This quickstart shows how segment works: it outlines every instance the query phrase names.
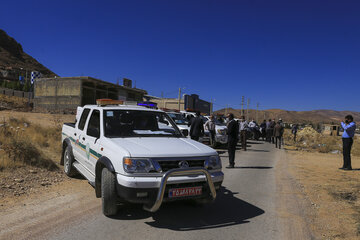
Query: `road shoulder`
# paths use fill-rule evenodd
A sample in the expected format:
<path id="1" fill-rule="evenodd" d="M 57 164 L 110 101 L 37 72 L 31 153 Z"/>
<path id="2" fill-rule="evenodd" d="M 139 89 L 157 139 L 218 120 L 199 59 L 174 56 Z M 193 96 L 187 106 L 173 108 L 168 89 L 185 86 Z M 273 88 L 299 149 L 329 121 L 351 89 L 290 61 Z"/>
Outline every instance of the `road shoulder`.
<path id="1" fill-rule="evenodd" d="M 337 169 L 342 165 L 342 154 L 332 154 L 298 151 L 288 151 L 287 156 L 291 172 L 300 186 L 307 200 L 311 204 L 308 208 L 312 213 L 308 215 L 311 221 L 311 229 L 318 239 L 341 239 L 352 240 L 359 239 L 360 231 L 360 186 L 359 163 L 360 158 L 353 156 L 353 171 L 345 171 Z"/>
<path id="2" fill-rule="evenodd" d="M 282 234 L 283 234 L 282 239 L 316 239 L 313 234 L 310 228 L 312 216 L 311 218 L 312 211 L 308 211 L 311 209 L 311 205 L 304 192 L 302 187 L 296 179 L 291 170 L 291 163 L 288 158 L 287 153 L 283 150 L 277 150 L 279 158 L 276 165 L 276 184 L 277 208 L 280 226 Z"/>

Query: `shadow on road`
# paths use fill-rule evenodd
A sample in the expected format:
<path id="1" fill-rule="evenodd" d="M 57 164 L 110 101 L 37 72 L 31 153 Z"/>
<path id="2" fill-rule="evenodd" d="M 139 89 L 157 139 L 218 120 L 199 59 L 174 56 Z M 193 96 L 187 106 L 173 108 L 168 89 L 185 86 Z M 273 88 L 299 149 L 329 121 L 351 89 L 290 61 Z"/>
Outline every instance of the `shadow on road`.
<path id="1" fill-rule="evenodd" d="M 255 141 L 257 142 L 251 141 L 247 141 L 247 144 L 264 144 L 264 141 Z"/>
<path id="2" fill-rule="evenodd" d="M 203 206 L 195 204 L 191 202 L 181 201 L 167 203 L 163 204 L 159 211 L 155 213 L 150 213 L 145 211 L 138 205 L 129 208 L 121 209 L 122 213 L 118 214 L 114 219 L 124 220 L 141 219 L 152 217 L 152 221 L 147 221 L 146 224 L 156 228 L 170 229 L 176 231 L 187 231 L 205 229 L 218 228 L 248 223 L 250 219 L 265 213 L 265 211 L 249 203 L 235 197 L 236 193 L 232 192 L 226 188 L 222 187 L 219 192 L 216 200 L 213 204 L 208 204 Z"/>
<path id="3" fill-rule="evenodd" d="M 247 151 L 252 152 L 269 152 L 271 151 L 265 150 L 251 149 L 247 149 Z"/>
<path id="4" fill-rule="evenodd" d="M 271 169 L 274 167 L 259 166 L 236 166 L 233 168 L 238 169 Z"/>

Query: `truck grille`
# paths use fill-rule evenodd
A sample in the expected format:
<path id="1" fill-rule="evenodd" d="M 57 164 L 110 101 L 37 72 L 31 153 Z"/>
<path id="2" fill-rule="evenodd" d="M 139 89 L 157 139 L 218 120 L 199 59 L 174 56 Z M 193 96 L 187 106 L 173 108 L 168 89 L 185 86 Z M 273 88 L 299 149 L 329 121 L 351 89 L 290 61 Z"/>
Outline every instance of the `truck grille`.
<path id="1" fill-rule="evenodd" d="M 183 160 L 158 160 L 158 162 L 162 170 L 162 172 L 167 172 L 167 171 L 172 169 L 179 168 L 179 163 L 184 160 L 188 162 L 189 163 L 189 167 L 204 167 L 204 164 L 205 160 L 185 160 L 185 159 Z"/>

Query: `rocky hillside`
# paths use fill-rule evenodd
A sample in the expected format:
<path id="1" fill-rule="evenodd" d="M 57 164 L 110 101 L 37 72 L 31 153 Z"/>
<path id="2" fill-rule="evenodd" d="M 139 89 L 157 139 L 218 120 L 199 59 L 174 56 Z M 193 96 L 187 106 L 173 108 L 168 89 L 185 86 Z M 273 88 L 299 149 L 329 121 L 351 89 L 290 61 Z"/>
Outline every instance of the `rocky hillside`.
<path id="1" fill-rule="evenodd" d="M 302 111 L 290 111 L 278 109 L 269 109 L 267 110 L 262 110 L 258 112 L 258 119 L 260 120 L 272 118 L 278 119 L 281 118 L 286 122 L 293 123 L 337 123 L 343 120 L 345 116 L 349 114 L 353 115 L 355 121 L 360 121 L 360 112 L 344 111 L 324 110 Z M 241 109 L 233 109 L 231 108 L 227 111 L 234 113 L 236 117 L 240 117 L 241 113 Z M 250 108 L 249 113 L 250 118 L 256 118 L 256 111 Z M 224 114 L 226 109 L 219 109 L 221 110 L 215 111 L 215 113 Z"/>
<path id="2" fill-rule="evenodd" d="M 22 68 L 26 69 L 30 72 L 31 71 L 37 71 L 41 72 L 43 76 L 48 77 L 52 77 L 57 75 L 48 69 L 40 63 L 35 59 L 23 51 L 21 44 L 17 42 L 13 37 L 8 36 L 6 32 L 0 29 L 0 70 L 7 71 L 6 76 L 11 78 L 12 73 L 17 71 Z M 0 71 L 0 77 L 5 77 L 2 71 Z"/>

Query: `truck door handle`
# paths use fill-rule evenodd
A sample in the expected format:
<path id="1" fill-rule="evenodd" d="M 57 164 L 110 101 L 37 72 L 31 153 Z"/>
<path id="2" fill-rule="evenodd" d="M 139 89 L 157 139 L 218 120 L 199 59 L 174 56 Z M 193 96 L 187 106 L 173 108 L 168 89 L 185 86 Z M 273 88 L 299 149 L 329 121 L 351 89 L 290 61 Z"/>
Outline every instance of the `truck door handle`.
<path id="1" fill-rule="evenodd" d="M 76 135 L 78 134 L 74 133 L 75 136 L 78 136 Z"/>
<path id="2" fill-rule="evenodd" d="M 81 138 L 84 140 L 85 140 L 85 137 Z"/>

